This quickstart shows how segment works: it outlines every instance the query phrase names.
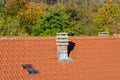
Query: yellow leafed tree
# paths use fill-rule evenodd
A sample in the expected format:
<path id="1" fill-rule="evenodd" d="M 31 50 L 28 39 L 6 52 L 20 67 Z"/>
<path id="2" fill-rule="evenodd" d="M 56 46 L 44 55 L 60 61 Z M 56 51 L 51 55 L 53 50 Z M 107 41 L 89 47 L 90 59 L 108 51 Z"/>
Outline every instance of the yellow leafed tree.
<path id="1" fill-rule="evenodd" d="M 35 24 L 37 19 L 43 14 L 44 14 L 43 6 L 39 4 L 33 3 L 35 2 L 31 2 L 27 4 L 26 5 L 26 9 L 21 11 L 20 13 L 20 17 L 21 15 L 24 19 L 28 20 L 32 20 L 32 24 Z"/>
<path id="2" fill-rule="evenodd" d="M 112 0 L 107 0 L 102 6 L 99 10 L 98 8 L 98 12 L 97 12 L 95 16 L 94 14 L 95 20 L 94 18 L 96 25 L 97 27 L 98 25 L 99 31 L 106 31 L 110 32 L 113 26 L 110 26 L 114 23 L 112 22 L 115 22 L 118 17 L 120 17 L 120 9 L 118 5 Z"/>
<path id="3" fill-rule="evenodd" d="M 35 25 L 39 17 L 44 14 L 44 12 L 43 5 L 32 2 L 29 2 L 31 3 L 28 3 L 25 5 L 25 9 L 20 11 L 19 13 L 20 19 L 20 24 L 23 28 L 24 26 L 24 28 L 26 31 L 26 32 L 30 33 L 31 29 L 33 26 L 34 25 Z"/>

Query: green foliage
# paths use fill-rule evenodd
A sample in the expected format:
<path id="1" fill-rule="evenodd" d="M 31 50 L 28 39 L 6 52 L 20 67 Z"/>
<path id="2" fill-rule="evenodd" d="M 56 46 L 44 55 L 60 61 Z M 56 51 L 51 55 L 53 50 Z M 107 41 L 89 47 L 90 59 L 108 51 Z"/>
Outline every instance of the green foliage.
<path id="1" fill-rule="evenodd" d="M 106 2 L 102 2 L 105 0 L 36 0 L 0 0 L 0 35 L 5 36 L 11 35 L 12 36 L 17 36 L 21 35 L 22 36 L 26 35 L 45 36 L 54 36 L 59 32 L 68 32 L 70 36 L 71 35 L 75 36 L 84 35 L 90 36 L 93 35 L 97 35 L 98 32 L 103 31 L 107 31 L 111 33 L 120 33 L 120 5 L 119 0 L 107 0 Z M 43 3 L 36 3 L 39 2 L 45 2 L 45 4 Z"/>
<path id="2" fill-rule="evenodd" d="M 38 22 L 35 27 L 34 27 L 32 31 L 32 35 L 38 35 L 45 36 L 52 35 L 56 35 L 57 32 L 63 32 L 65 28 L 67 28 L 69 25 L 69 21 L 68 23 L 69 17 L 65 12 L 65 10 L 64 6 L 60 5 L 62 4 L 57 4 L 55 5 L 48 9 L 49 10 L 45 13 L 47 14 L 45 14 L 39 18 Z"/>
<path id="3" fill-rule="evenodd" d="M 23 31 L 25 30 L 21 28 L 19 24 L 19 17 L 17 16 L 8 16 L 6 17 L 2 17 L 0 20 L 0 35 L 3 36 L 13 36 L 22 35 L 26 35 L 25 31 Z"/>
<path id="4" fill-rule="evenodd" d="M 4 10 L 4 6 L 5 0 L 0 0 L 0 11 L 3 12 Z"/>
<path id="5" fill-rule="evenodd" d="M 96 29 L 92 23 L 93 23 L 92 12 L 91 10 L 93 9 L 88 10 L 90 9 L 84 8 L 83 8 L 76 3 L 73 4 L 72 1 L 70 4 L 66 4 L 67 15 L 68 13 L 70 16 L 70 20 L 71 26 L 68 30 L 68 32 L 71 32 L 68 34 L 77 35 L 79 36 L 80 35 L 96 35 Z M 83 1 L 81 1 L 82 6 L 83 5 Z"/>
<path id="6" fill-rule="evenodd" d="M 13 17 L 8 17 L 6 18 L 2 18 L 0 22 L 0 35 L 6 36 L 7 35 L 12 35 L 16 33 L 16 28 L 13 28 L 19 25 L 18 24 L 15 19 L 11 18 Z M 11 21 L 12 19 L 12 23 Z M 13 20 L 14 20 L 14 21 L 13 22 Z M 15 24 L 14 25 L 14 23 L 15 23 Z"/>

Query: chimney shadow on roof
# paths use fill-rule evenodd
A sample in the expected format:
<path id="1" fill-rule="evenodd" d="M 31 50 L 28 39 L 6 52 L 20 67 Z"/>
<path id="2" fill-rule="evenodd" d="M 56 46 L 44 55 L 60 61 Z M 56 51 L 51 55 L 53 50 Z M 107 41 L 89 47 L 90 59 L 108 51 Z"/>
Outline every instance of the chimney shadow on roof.
<path id="1" fill-rule="evenodd" d="M 69 43 L 68 48 L 68 57 L 69 57 L 72 50 L 74 50 L 75 44 L 75 43 L 71 41 L 67 42 Z"/>

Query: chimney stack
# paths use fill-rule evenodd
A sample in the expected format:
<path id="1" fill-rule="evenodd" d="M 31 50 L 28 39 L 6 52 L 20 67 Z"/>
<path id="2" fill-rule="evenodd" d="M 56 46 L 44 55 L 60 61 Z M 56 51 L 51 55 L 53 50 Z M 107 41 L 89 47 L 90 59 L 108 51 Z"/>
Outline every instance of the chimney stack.
<path id="1" fill-rule="evenodd" d="M 57 52 L 58 61 L 61 62 L 71 62 L 72 60 L 68 55 L 68 44 L 69 46 L 68 39 L 68 33 L 55 33 L 57 34 L 56 38 Z"/>

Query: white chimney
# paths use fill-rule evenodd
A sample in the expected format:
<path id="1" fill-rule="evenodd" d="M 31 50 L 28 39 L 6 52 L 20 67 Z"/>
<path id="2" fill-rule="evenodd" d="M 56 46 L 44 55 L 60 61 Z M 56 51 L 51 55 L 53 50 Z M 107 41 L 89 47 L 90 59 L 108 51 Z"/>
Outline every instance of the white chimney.
<path id="1" fill-rule="evenodd" d="M 57 33 L 56 40 L 57 49 L 57 53 L 58 61 L 61 62 L 69 62 L 73 60 L 68 56 L 68 44 L 69 46 L 68 41 L 68 33 Z"/>

